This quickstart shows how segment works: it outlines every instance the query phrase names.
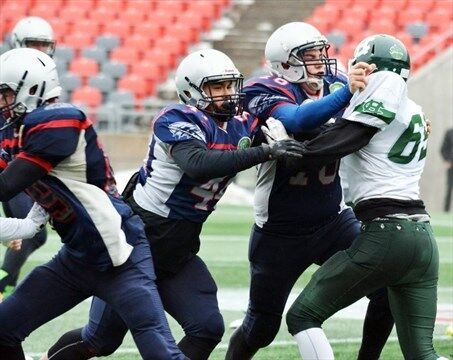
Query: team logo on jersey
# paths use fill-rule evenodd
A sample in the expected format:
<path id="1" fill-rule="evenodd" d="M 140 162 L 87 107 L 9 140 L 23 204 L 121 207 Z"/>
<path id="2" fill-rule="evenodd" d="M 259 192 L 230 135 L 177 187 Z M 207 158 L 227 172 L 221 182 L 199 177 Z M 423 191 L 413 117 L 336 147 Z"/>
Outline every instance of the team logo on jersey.
<path id="1" fill-rule="evenodd" d="M 389 50 L 389 53 L 392 57 L 393 58 L 397 60 L 401 60 L 403 58 L 404 54 L 404 53 L 400 47 L 397 45 L 395 44 L 391 46 Z"/>
<path id="2" fill-rule="evenodd" d="M 335 82 L 329 85 L 329 89 L 330 93 L 332 93 L 340 89 L 345 86 L 343 83 L 339 82 Z"/>
<path id="3" fill-rule="evenodd" d="M 251 145 L 251 139 L 248 137 L 242 137 L 238 142 L 237 148 L 240 149 L 245 149 L 250 147 Z"/>
<path id="4" fill-rule="evenodd" d="M 385 123 L 390 124 L 395 117 L 395 113 L 385 109 L 383 102 L 379 102 L 371 99 L 369 101 L 362 103 L 355 107 L 354 111 L 356 111 L 364 114 L 368 114 L 378 118 L 384 121 Z"/>
<path id="5" fill-rule="evenodd" d="M 171 133 L 176 140 L 180 140 L 197 139 L 206 142 L 205 136 L 201 130 L 197 125 L 188 122 L 178 121 L 180 122 L 175 122 L 169 125 L 168 128 Z"/>

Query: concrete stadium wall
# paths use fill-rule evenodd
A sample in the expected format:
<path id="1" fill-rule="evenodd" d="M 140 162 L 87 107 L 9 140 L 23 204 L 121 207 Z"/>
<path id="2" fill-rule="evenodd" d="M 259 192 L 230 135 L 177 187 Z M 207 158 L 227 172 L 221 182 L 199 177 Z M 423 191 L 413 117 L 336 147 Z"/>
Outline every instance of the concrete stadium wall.
<path id="1" fill-rule="evenodd" d="M 432 121 L 433 127 L 433 131 L 428 140 L 428 149 L 426 166 L 421 183 L 421 195 L 427 207 L 428 211 L 433 212 L 442 211 L 446 186 L 446 172 L 447 166 L 440 154 L 440 149 L 446 130 L 453 126 L 453 49 L 451 46 L 448 50 L 437 56 L 437 58 L 430 62 L 411 78 L 408 83 L 409 94 L 410 98 L 423 107 L 426 116 Z"/>

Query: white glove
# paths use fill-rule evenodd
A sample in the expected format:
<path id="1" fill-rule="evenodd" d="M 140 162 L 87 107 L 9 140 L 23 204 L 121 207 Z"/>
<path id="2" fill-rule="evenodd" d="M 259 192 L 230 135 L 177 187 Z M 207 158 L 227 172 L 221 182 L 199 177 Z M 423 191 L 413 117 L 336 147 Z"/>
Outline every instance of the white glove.
<path id="1" fill-rule="evenodd" d="M 286 140 L 290 139 L 282 122 L 272 117 L 269 117 L 266 121 L 267 127 L 263 125 L 261 129 L 263 132 L 269 145 L 272 145 L 275 141 Z"/>
<path id="2" fill-rule="evenodd" d="M 48 214 L 39 204 L 35 202 L 33 206 L 28 213 L 26 218 L 31 220 L 36 226 L 38 231 L 43 228 L 49 219 L 49 215 Z"/>

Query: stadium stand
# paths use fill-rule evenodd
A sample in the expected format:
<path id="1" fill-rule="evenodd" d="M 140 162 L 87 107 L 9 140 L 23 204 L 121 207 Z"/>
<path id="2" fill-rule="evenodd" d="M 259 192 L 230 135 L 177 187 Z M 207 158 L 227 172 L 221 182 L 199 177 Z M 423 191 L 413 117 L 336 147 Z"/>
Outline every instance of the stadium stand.
<path id="1" fill-rule="evenodd" d="M 253 2 L 247 2 L 253 5 L 241 5 L 241 0 L 18 0 L 0 0 L 0 10 L 2 17 L 0 24 L 0 52 L 8 50 L 8 35 L 15 23 L 24 16 L 35 15 L 44 17 L 52 24 L 57 38 L 56 61 L 68 99 L 74 98 L 91 106 L 109 103 L 115 93 L 127 91 L 137 103 L 148 97 L 154 98 L 164 86 L 181 57 L 194 47 L 225 11 L 234 5 L 254 7 Z M 311 10 L 307 13 L 301 8 L 301 19 L 297 18 L 284 0 L 278 14 L 269 15 L 282 17 L 282 21 L 301 20 L 311 23 L 327 36 L 332 44 L 331 52 L 345 65 L 358 41 L 370 33 L 383 32 L 398 36 L 406 45 L 412 54 L 413 68 L 417 69 L 439 52 L 452 44 L 452 20 L 451 1 L 439 0 L 344 0 L 308 1 Z M 250 62 L 251 54 L 245 54 L 238 40 L 239 56 L 244 56 L 244 62 Z M 261 14 L 272 1 L 260 0 Z M 222 43 L 215 43 L 218 47 L 236 59 L 236 54 L 222 47 Z M 250 66 L 239 63 L 239 67 L 248 75 Z M 261 54 L 265 43 L 257 43 L 256 47 Z M 247 20 L 236 22 L 237 27 L 246 26 Z M 86 94 L 95 94 L 91 100 Z M 273 22 L 271 30 L 279 24 Z M 239 33 L 239 28 L 231 31 Z M 282 15 L 286 10 L 289 15 Z M 254 57 L 255 62 L 261 57 Z"/>

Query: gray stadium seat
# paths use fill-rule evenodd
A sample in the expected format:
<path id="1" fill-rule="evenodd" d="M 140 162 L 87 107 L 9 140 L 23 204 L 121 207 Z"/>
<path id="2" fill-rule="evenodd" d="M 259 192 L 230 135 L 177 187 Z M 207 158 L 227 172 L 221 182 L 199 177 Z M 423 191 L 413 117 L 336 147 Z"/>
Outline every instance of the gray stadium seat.
<path id="1" fill-rule="evenodd" d="M 69 92 L 71 92 L 77 88 L 81 86 L 81 80 L 79 75 L 73 73 L 67 72 L 61 75 L 60 76 L 60 83 L 63 89 L 64 89 Z"/>
<path id="2" fill-rule="evenodd" d="M 89 47 L 82 50 L 82 57 L 96 60 L 99 64 L 101 64 L 107 61 L 108 55 L 107 57 L 107 52 L 105 48 L 96 46 L 91 46 L 93 47 Z"/>
<path id="3" fill-rule="evenodd" d="M 102 72 L 106 74 L 111 76 L 112 78 L 117 79 L 123 76 L 127 71 L 127 67 L 125 64 L 118 62 L 114 61 L 110 61 L 110 62 L 103 63 L 101 67 Z"/>
<path id="4" fill-rule="evenodd" d="M 74 50 L 72 47 L 63 45 L 57 45 L 55 50 L 54 57 L 56 59 L 60 59 L 65 62 L 68 63 L 74 58 Z"/>
<path id="5" fill-rule="evenodd" d="M 345 42 L 346 40 L 346 36 L 344 32 L 335 30 L 331 32 L 326 36 L 330 44 L 332 44 L 336 49 L 340 49 Z"/>
<path id="6" fill-rule="evenodd" d="M 103 73 L 99 73 L 95 75 L 90 77 L 88 83 L 89 85 L 98 89 L 103 93 L 108 93 L 114 90 L 115 88 L 115 83 L 114 79 L 110 76 Z"/>
<path id="7" fill-rule="evenodd" d="M 417 42 L 422 38 L 428 33 L 429 27 L 426 23 L 422 22 L 416 22 L 414 23 L 410 23 L 406 25 L 405 30 L 407 33 L 411 35 L 413 39 Z"/>
<path id="8" fill-rule="evenodd" d="M 120 45 L 120 38 L 114 35 L 101 35 L 96 38 L 96 45 L 105 49 L 108 51 L 110 51 L 114 48 Z"/>
<path id="9" fill-rule="evenodd" d="M 118 91 L 111 92 L 108 97 L 107 102 L 126 108 L 133 108 L 135 104 L 135 98 L 132 92 L 131 91 L 123 90 L 116 90 Z"/>
<path id="10" fill-rule="evenodd" d="M 57 71 L 60 76 L 66 72 L 68 67 L 68 63 L 63 59 L 59 58 L 54 58 L 55 64 L 56 62 Z"/>

